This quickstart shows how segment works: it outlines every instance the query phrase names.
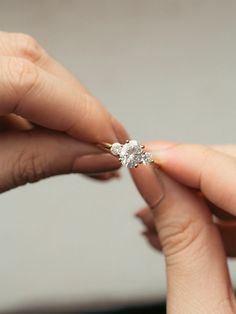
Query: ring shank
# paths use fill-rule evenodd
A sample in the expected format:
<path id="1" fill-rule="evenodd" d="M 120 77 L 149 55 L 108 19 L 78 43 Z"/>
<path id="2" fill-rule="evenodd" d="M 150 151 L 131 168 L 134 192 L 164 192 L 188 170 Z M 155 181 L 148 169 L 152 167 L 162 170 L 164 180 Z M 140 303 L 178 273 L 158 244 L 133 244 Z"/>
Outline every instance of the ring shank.
<path id="1" fill-rule="evenodd" d="M 112 148 L 112 144 L 104 142 L 100 143 L 99 144 L 98 142 L 97 147 L 105 151 L 110 152 L 111 146 Z"/>

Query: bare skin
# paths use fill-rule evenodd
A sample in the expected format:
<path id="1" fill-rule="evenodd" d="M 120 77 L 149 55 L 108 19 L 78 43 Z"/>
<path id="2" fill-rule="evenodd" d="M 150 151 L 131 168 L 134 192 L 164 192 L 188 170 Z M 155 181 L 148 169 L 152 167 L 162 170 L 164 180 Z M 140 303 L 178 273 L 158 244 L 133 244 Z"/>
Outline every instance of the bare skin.
<path id="1" fill-rule="evenodd" d="M 153 153 L 155 161 L 160 165 L 161 170 L 158 174 L 159 181 L 164 191 L 165 196 L 154 209 L 144 208 L 138 211 L 136 215 L 143 223 L 145 227 L 143 234 L 152 247 L 163 252 L 165 257 L 167 274 L 167 314 L 214 313 L 236 313 L 236 302 L 230 279 L 227 263 L 227 256 L 236 257 L 236 247 L 235 243 L 236 231 L 236 145 L 217 145 L 211 146 L 169 143 L 165 142 L 153 142 L 146 145 Z M 225 219 L 213 217 L 212 210 L 217 216 Z"/>
<path id="2" fill-rule="evenodd" d="M 43 48 L 30 36 L 23 34 L 0 32 L 0 145 L 1 149 L 0 160 L 1 169 L 0 180 L 0 193 L 23 184 L 36 181 L 54 175 L 74 172 L 87 174 L 99 179 L 105 180 L 118 175 L 113 171 L 119 168 L 119 162 L 113 157 L 102 152 L 94 144 L 101 142 L 107 142 L 124 141 L 128 136 L 121 124 L 108 113 L 105 109 L 80 83 L 75 77 L 60 64 L 47 54 Z"/>
<path id="3" fill-rule="evenodd" d="M 118 175 L 114 171 L 120 167 L 117 159 L 100 151 L 95 144 L 102 142 L 123 142 L 129 137 L 121 124 L 107 112 L 104 108 L 80 83 L 73 75 L 46 53 L 35 40 L 28 35 L 0 32 L 0 145 L 1 149 L 0 160 L 1 169 L 0 178 L 0 193 L 29 182 L 34 182 L 49 176 L 74 172 L 83 173 L 98 179 L 105 180 Z M 147 148 L 153 151 L 155 159 L 162 169 L 157 175 L 161 188 L 154 182 L 157 195 L 148 195 L 152 201 L 152 211 L 148 208 L 141 209 L 137 214 L 145 226 L 144 236 L 155 249 L 161 250 L 165 256 L 168 286 L 167 304 L 169 314 L 221 313 L 228 314 L 236 313 L 235 297 L 232 289 L 226 260 L 227 256 L 236 256 L 235 238 L 236 234 L 236 224 L 234 218 L 236 214 L 236 147 L 232 145 L 208 147 L 197 145 L 177 145 L 173 143 L 152 142 L 147 144 Z M 143 180 L 139 179 L 136 183 L 142 194 Z M 225 220 L 219 219 L 213 221 L 212 211 Z M 149 172 L 149 178 L 154 178 Z"/>

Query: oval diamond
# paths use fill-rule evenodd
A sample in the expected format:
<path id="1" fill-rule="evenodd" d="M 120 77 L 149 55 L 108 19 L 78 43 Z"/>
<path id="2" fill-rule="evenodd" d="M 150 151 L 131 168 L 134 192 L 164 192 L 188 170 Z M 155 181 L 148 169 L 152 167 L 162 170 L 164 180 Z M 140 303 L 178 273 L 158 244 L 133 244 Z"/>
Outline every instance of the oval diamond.
<path id="1" fill-rule="evenodd" d="M 123 165 L 129 168 L 131 168 L 135 167 L 140 163 L 142 162 L 142 154 L 143 150 L 141 145 L 135 140 L 132 140 L 125 144 L 124 144 L 121 150 L 120 155 L 120 160 Z"/>
<path id="2" fill-rule="evenodd" d="M 135 140 L 132 140 L 128 141 L 124 144 L 117 143 L 113 143 L 110 148 L 111 153 L 116 156 L 119 156 L 119 161 L 120 159 L 121 164 L 129 168 L 133 168 L 138 166 L 140 164 L 148 164 L 152 162 L 153 162 L 151 154 L 149 152 L 145 152 L 144 147 L 144 146 L 140 144 Z"/>

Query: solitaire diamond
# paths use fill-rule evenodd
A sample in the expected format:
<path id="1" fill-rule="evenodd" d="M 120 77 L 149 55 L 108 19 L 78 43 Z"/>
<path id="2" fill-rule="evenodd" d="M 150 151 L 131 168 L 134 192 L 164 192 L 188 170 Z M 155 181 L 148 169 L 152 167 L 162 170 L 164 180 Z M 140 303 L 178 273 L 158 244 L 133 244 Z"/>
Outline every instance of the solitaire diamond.
<path id="1" fill-rule="evenodd" d="M 144 146 L 140 145 L 136 140 L 131 140 L 129 141 L 128 141 L 124 144 L 116 143 L 112 144 L 111 148 L 110 149 L 112 154 L 116 156 L 119 156 L 119 159 L 122 164 L 123 165 L 129 168 L 133 168 L 138 166 L 140 164 L 147 164 L 153 162 L 152 158 L 150 153 L 144 151 Z"/>

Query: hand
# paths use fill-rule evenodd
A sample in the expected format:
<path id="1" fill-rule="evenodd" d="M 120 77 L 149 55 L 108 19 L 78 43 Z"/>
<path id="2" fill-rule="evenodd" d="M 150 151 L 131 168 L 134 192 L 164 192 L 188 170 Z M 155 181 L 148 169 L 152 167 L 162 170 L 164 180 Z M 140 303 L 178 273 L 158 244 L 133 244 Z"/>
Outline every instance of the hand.
<path id="1" fill-rule="evenodd" d="M 167 313 L 183 314 L 200 313 L 225 313 L 236 313 L 236 305 L 234 293 L 231 284 L 227 264 L 227 256 L 236 256 L 236 219 L 236 146 L 232 145 L 218 146 L 205 146 L 155 142 L 145 145 L 149 150 L 153 151 L 154 158 L 162 170 L 156 170 L 162 190 L 161 202 L 150 210 L 149 208 L 144 208 L 137 213 L 137 217 L 141 219 L 146 228 L 144 235 L 153 247 L 162 251 L 165 257 L 167 273 Z M 216 214 L 225 220 L 213 217 L 211 209 Z M 141 193 L 143 189 L 138 182 Z M 138 179 L 134 176 L 136 183 Z"/>
<path id="2" fill-rule="evenodd" d="M 120 166 L 118 161 L 110 155 L 103 153 L 93 145 L 103 141 L 107 142 L 124 141 L 128 136 L 123 128 L 99 103 L 94 97 L 89 94 L 71 74 L 45 52 L 34 39 L 27 35 L 11 33 L 0 32 L 0 145 L 1 149 L 0 160 L 0 193 L 16 186 L 35 181 L 53 175 L 72 172 L 95 173 L 106 171 L 112 171 Z M 97 178 L 105 179 L 110 176 L 102 175 Z"/>

